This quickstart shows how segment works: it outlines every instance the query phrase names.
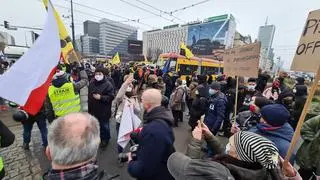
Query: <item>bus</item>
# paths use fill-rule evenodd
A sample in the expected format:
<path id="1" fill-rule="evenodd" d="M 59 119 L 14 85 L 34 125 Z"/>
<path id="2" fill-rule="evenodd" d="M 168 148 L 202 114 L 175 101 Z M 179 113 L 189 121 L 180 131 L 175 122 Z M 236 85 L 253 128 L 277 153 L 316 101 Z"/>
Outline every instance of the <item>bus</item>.
<path id="1" fill-rule="evenodd" d="M 176 53 L 164 53 L 159 56 L 159 63 L 162 62 L 163 66 L 163 70 L 164 72 L 168 72 L 172 77 L 173 73 L 180 72 L 181 77 L 182 81 L 186 79 L 186 76 L 191 76 L 195 71 L 199 74 L 201 74 L 212 75 L 214 80 L 218 74 L 223 74 L 223 62 L 217 60 L 205 58 L 193 57 L 189 59 L 184 56 L 180 55 Z"/>

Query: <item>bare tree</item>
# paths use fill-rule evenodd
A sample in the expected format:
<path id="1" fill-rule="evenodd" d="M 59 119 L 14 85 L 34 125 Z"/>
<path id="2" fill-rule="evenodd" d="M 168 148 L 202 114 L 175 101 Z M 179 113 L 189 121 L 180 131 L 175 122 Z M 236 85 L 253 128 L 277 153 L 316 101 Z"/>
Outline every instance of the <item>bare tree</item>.
<path id="1" fill-rule="evenodd" d="M 147 50 L 147 55 L 146 53 L 147 59 L 151 59 L 152 57 L 152 49 L 149 47 Z"/>
<path id="2" fill-rule="evenodd" d="M 156 61 L 160 55 L 160 53 L 161 55 L 163 51 L 159 48 L 157 48 L 154 53 L 155 57 L 156 58 L 152 59 Z"/>

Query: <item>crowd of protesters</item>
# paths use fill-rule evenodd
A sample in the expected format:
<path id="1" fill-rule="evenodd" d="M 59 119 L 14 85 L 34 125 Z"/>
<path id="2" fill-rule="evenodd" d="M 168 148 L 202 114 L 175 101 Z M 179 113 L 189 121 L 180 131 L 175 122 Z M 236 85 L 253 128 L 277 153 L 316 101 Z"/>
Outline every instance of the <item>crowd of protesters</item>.
<path id="1" fill-rule="evenodd" d="M 286 73 L 280 73 L 278 77 L 272 79 L 268 73 L 259 71 L 259 77 L 246 79 L 238 76 L 238 90 L 235 78 L 218 75 L 214 78 L 206 75 L 200 75 L 196 72 L 184 79 L 177 73 L 163 72 L 158 66 L 153 68 L 148 65 L 112 65 L 108 67 L 101 63 L 74 63 L 70 65 L 59 64 L 48 93 L 48 97 L 41 111 L 35 116 L 19 112 L 14 118 L 22 121 L 23 127 L 24 149 L 28 150 L 31 136 L 32 125 L 36 122 L 41 132 L 42 143 L 47 155 L 52 162 L 52 169 L 44 175 L 43 179 L 104 179 L 108 174 L 99 171 L 95 161 L 98 148 L 105 149 L 110 139 L 110 120 L 116 120 L 116 129 L 118 133 L 123 113 L 124 105 L 129 103 L 137 117 L 143 120 L 141 125 L 142 129 L 138 136 L 139 144 L 135 159 L 129 152 L 128 173 L 136 179 L 159 179 L 163 180 L 178 179 L 298 179 L 320 178 L 320 115 L 306 120 L 301 130 L 302 144 L 298 151 L 291 156 L 290 163 L 282 162 L 288 150 L 308 93 L 304 78 L 297 78 L 293 88 L 286 85 L 289 78 Z M 187 120 L 192 132 L 192 138 L 188 145 L 186 154 L 175 152 L 173 128 L 179 128 L 179 123 Z M 230 139 L 225 147 L 216 136 L 223 136 Z M 56 92 L 63 87 L 68 89 L 68 93 L 60 96 Z M 118 153 L 123 153 L 123 147 L 117 146 Z M 6 138 L 6 134 L 1 133 L 0 141 Z M 299 171 L 293 167 L 294 163 L 300 166 Z M 51 124 L 47 130 L 46 118 Z"/>

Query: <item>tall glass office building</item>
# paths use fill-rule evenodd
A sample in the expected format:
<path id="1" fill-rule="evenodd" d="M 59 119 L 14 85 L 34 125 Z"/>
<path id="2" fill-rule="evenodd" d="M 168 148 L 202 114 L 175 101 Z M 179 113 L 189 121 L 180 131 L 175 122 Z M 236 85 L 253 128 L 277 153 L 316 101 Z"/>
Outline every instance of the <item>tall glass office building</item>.
<path id="1" fill-rule="evenodd" d="M 100 23 L 99 40 L 99 46 L 100 54 L 107 55 L 111 55 L 111 56 L 118 52 L 121 54 L 127 54 L 128 48 L 128 40 L 137 40 L 137 29 L 134 27 L 127 25 L 114 21 L 107 19 L 103 19 L 98 23 Z"/>

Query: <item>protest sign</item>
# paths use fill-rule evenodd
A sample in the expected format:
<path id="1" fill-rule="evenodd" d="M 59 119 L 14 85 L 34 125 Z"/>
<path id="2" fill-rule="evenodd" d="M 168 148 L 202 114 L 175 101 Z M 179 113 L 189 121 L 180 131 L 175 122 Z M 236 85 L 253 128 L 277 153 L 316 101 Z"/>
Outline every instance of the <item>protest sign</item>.
<path id="1" fill-rule="evenodd" d="M 296 71 L 316 72 L 320 64 L 320 12 L 320 8 L 319 10 L 311 11 L 308 16 L 308 18 L 304 27 L 299 43 L 297 48 L 295 54 L 291 67 L 291 70 Z"/>
<path id="2" fill-rule="evenodd" d="M 258 70 L 260 54 L 260 43 L 252 43 L 254 44 L 250 44 L 226 50 L 224 56 L 223 55 L 224 67 L 224 73 L 229 76 L 237 76 L 254 77 L 258 77 Z"/>
<path id="3" fill-rule="evenodd" d="M 285 164 L 289 162 L 291 156 L 294 151 L 296 145 L 300 135 L 301 128 L 303 124 L 307 114 L 309 108 L 318 85 L 320 78 L 320 26 L 319 28 L 320 22 L 320 10 L 310 12 L 305 26 L 298 46 L 296 52 L 294 59 L 292 63 L 291 69 L 297 71 L 316 72 L 314 80 L 303 109 L 301 114 L 293 137 L 284 162 Z"/>

